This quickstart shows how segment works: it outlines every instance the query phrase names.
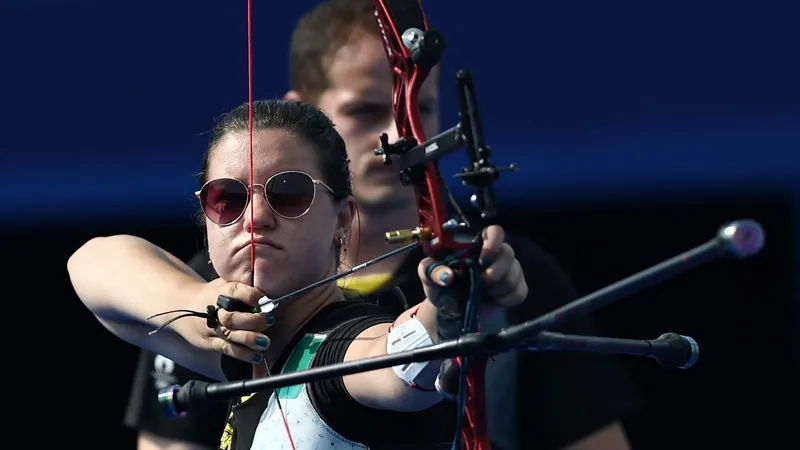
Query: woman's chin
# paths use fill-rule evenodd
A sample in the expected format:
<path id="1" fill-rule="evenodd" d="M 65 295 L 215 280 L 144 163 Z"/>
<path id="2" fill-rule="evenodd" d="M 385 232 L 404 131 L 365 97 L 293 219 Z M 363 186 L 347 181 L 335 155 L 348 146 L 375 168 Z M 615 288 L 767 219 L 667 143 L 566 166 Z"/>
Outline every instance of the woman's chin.
<path id="1" fill-rule="evenodd" d="M 253 286 L 265 292 L 271 292 L 279 288 L 280 288 L 280 275 L 276 274 L 275 271 L 256 270 L 252 280 Z"/>
<path id="2" fill-rule="evenodd" d="M 285 274 L 274 271 L 275 270 L 269 271 L 257 270 L 255 273 L 254 286 L 270 298 L 274 299 L 284 295 L 289 294 L 304 286 L 299 287 L 287 284 L 287 278 Z"/>

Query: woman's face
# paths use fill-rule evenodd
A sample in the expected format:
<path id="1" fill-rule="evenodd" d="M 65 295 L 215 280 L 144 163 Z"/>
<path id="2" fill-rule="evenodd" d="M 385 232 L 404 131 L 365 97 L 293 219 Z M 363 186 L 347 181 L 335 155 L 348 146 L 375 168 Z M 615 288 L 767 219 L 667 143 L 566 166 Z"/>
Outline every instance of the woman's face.
<path id="1" fill-rule="evenodd" d="M 281 129 L 253 131 L 253 170 L 255 194 L 242 217 L 230 225 L 220 226 L 206 218 L 209 253 L 216 272 L 225 280 L 251 284 L 251 227 L 256 243 L 253 285 L 272 298 L 287 294 L 334 273 L 335 267 L 334 247 L 349 231 L 354 205 L 352 197 L 338 202 L 323 185 L 316 185 L 316 196 L 310 209 L 303 217 L 288 219 L 277 215 L 270 207 L 264 195 L 263 186 L 271 176 L 284 171 L 303 171 L 313 178 L 324 181 L 313 146 Z M 250 169 L 249 138 L 247 133 L 231 133 L 221 140 L 211 154 L 207 169 L 207 180 L 222 178 L 236 178 L 249 185 Z"/>

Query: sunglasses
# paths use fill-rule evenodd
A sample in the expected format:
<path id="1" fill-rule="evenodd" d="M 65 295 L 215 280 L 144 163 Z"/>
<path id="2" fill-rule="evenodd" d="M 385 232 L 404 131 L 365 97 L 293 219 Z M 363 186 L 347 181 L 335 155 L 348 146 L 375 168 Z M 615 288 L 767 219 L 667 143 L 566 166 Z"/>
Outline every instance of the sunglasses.
<path id="1" fill-rule="evenodd" d="M 334 190 L 321 180 L 313 179 L 308 173 L 297 171 L 284 171 L 276 174 L 269 178 L 264 185 L 256 185 L 263 187 L 265 197 L 271 209 L 278 215 L 287 219 L 296 219 L 306 214 L 310 209 L 316 197 L 316 186 L 321 185 L 333 195 Z M 207 181 L 195 194 L 199 200 L 204 214 L 213 222 L 221 226 L 229 225 L 238 221 L 244 214 L 251 198 L 249 186 L 243 181 L 232 178 L 221 178 Z"/>

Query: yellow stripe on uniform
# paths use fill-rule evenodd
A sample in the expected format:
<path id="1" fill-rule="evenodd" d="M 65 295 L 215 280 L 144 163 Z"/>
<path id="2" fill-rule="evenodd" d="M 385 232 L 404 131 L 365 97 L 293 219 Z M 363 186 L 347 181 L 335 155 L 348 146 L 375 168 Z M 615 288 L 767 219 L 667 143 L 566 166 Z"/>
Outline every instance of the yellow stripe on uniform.
<path id="1" fill-rule="evenodd" d="M 222 436 L 221 435 L 219 450 L 230 450 L 230 448 L 234 431 L 233 422 L 233 410 L 231 409 L 224 428 Z M 255 394 L 251 394 L 244 396 L 240 397 L 239 404 L 243 403 L 253 396 Z"/>
<path id="2" fill-rule="evenodd" d="M 354 291 L 362 295 L 370 295 L 390 282 L 392 275 L 390 272 L 385 274 L 371 274 L 360 276 L 343 278 L 337 281 L 337 283 L 340 288 Z"/>

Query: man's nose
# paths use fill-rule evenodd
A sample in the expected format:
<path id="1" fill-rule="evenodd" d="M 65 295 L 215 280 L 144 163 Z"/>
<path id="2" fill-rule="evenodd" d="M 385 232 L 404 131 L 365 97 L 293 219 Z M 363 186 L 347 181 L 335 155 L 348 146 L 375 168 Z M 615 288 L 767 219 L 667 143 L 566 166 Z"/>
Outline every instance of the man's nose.
<path id="1" fill-rule="evenodd" d="M 399 134 L 393 116 L 391 116 L 390 119 L 382 131 L 382 133 L 387 134 L 388 138 L 388 142 L 391 144 L 396 142 L 399 138 Z"/>

